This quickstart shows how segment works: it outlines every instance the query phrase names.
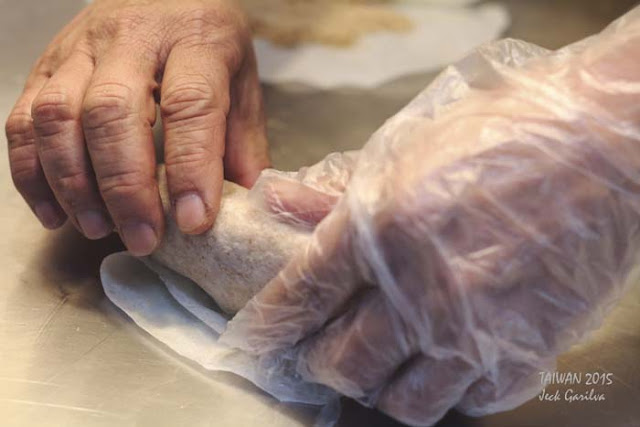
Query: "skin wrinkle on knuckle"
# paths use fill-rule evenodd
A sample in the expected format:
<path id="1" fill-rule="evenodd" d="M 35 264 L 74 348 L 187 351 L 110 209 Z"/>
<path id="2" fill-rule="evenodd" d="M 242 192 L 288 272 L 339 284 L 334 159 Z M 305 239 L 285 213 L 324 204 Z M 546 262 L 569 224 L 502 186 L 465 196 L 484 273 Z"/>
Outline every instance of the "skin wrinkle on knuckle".
<path id="1" fill-rule="evenodd" d="M 108 121 L 101 127 L 90 129 L 85 128 L 84 132 L 87 139 L 87 144 L 90 150 L 91 156 L 100 155 L 116 155 L 122 151 L 123 143 L 128 140 L 132 140 L 136 138 L 137 128 L 132 126 L 135 115 L 119 118 Z"/>
<path id="2" fill-rule="evenodd" d="M 38 137 L 36 151 L 42 163 L 54 166 L 54 170 L 64 170 L 69 168 L 69 160 L 74 159 L 75 155 L 76 147 L 66 139 L 55 138 L 54 135 L 47 135 Z M 60 127 L 64 127 L 64 123 Z"/>
<path id="3" fill-rule="evenodd" d="M 181 129 L 186 132 L 196 128 L 193 126 L 203 126 L 203 122 L 208 121 L 215 109 L 211 101 L 202 99 L 193 101 L 176 101 L 172 100 L 161 103 L 161 112 L 163 119 L 163 123 L 167 129 L 172 131 Z"/>
<path id="4" fill-rule="evenodd" d="M 34 129 L 39 138 L 57 135 L 65 130 L 67 123 L 79 119 L 73 113 L 71 100 L 63 91 L 54 89 L 39 95 L 34 101 L 32 107 L 32 116 Z"/>
<path id="5" fill-rule="evenodd" d="M 163 122 L 165 129 L 169 133 L 170 143 L 165 151 L 167 165 L 178 164 L 210 162 L 212 158 L 222 158 L 224 154 L 224 146 L 219 146 L 211 141 L 211 133 L 224 133 L 224 124 L 226 120 L 226 114 L 221 109 L 214 106 L 211 100 L 202 98 L 203 94 L 200 90 L 192 91 L 183 92 L 177 91 L 165 99 L 162 107 Z M 194 103 L 195 99 L 200 99 Z"/>
<path id="6" fill-rule="evenodd" d="M 25 145 L 30 145 L 33 141 L 32 135 L 31 135 L 33 127 L 33 121 L 31 115 L 25 112 L 19 111 L 13 111 L 5 123 L 5 131 L 9 146 L 11 149 Z"/>
<path id="7" fill-rule="evenodd" d="M 129 100 L 132 100 L 133 90 L 125 84 L 117 82 L 108 81 L 106 82 L 102 82 L 91 87 L 85 98 L 84 107 L 85 114 L 89 114 L 95 109 L 99 109 L 103 107 L 116 108 L 120 110 L 128 110 Z"/>
<path id="8" fill-rule="evenodd" d="M 78 207 L 80 202 L 77 196 L 84 194 L 86 190 L 84 190 L 90 186 L 86 174 L 81 170 L 74 170 L 68 172 L 62 173 L 54 178 L 55 182 L 53 184 L 57 198 L 64 203 L 74 209 Z"/>
<path id="9" fill-rule="evenodd" d="M 165 163 L 169 169 L 179 168 L 184 171 L 186 165 L 190 173 L 192 168 L 203 168 L 210 164 L 212 155 L 214 154 L 211 149 L 212 144 L 203 144 L 199 142 L 182 143 L 165 152 Z"/>
<path id="10" fill-rule="evenodd" d="M 98 177 L 98 185 L 101 193 L 107 204 L 112 203 L 118 203 L 136 198 L 142 192 L 153 185 L 153 177 L 140 171 L 116 171 L 109 174 L 103 174 Z"/>
<path id="11" fill-rule="evenodd" d="M 160 110 L 166 125 L 187 120 L 191 120 L 200 118 L 204 118 L 215 111 L 217 107 L 214 101 L 214 95 L 212 92 L 212 86 L 206 77 L 201 75 L 185 74 L 164 83 L 165 91 L 161 95 Z"/>
<path id="12" fill-rule="evenodd" d="M 217 120 L 210 118 L 211 114 L 188 118 L 182 121 L 179 126 L 173 125 L 173 128 L 170 124 L 171 137 L 175 143 L 177 140 L 179 144 L 186 144 L 195 143 L 196 136 L 200 135 L 208 141 L 210 132 L 224 131 L 224 119 Z M 220 123 L 217 125 L 214 123 Z M 202 141 L 203 139 L 198 140 Z"/>
<path id="13" fill-rule="evenodd" d="M 92 88 L 90 93 L 86 96 L 83 108 L 82 119 L 84 129 L 87 134 L 90 143 L 93 138 L 105 139 L 120 138 L 122 133 L 126 132 L 127 124 L 131 123 L 137 116 L 136 112 L 132 110 L 131 104 L 132 94 L 132 90 L 125 85 L 118 83 L 104 83 Z"/>
<path id="14" fill-rule="evenodd" d="M 34 144 L 22 144 L 11 147 L 9 152 L 10 166 L 12 168 L 19 163 L 29 161 L 36 165 L 38 164 L 38 157 L 37 150 Z"/>

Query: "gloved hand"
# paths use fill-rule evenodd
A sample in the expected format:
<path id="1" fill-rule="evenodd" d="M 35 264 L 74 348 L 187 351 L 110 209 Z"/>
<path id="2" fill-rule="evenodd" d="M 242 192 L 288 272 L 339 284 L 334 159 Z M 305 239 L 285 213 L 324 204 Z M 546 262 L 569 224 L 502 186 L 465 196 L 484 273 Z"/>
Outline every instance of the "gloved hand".
<path id="1" fill-rule="evenodd" d="M 130 251 L 136 255 L 149 255 L 162 239 L 164 218 L 155 176 L 156 162 L 151 128 L 156 119 L 156 103 L 159 103 L 165 138 L 165 161 L 174 216 L 182 232 L 198 235 L 212 226 L 220 201 L 223 177 L 248 187 L 252 185 L 262 169 L 269 165 L 262 100 L 250 30 L 246 18 L 235 2 L 228 0 L 96 0 L 67 25 L 50 44 L 35 66 L 6 124 L 11 170 L 15 185 L 45 227 L 58 228 L 68 218 L 88 238 L 101 238 L 117 229 Z"/>
<path id="2" fill-rule="evenodd" d="M 430 88 L 381 128 L 351 162 L 339 162 L 339 180 L 326 179 L 327 174 L 286 175 L 266 174 L 261 182 L 266 203 L 286 220 L 312 222 L 325 216 L 316 229 L 310 244 L 229 323 L 222 341 L 260 355 L 294 346 L 299 350 L 298 369 L 308 380 L 323 383 L 412 425 L 431 425 L 452 407 L 474 416 L 512 408 L 534 396 L 541 387 L 538 372 L 553 369 L 555 357 L 598 325 L 607 309 L 621 296 L 628 273 L 640 256 L 640 66 L 640 8 L 598 36 L 553 54 L 512 40 L 488 46 L 447 71 Z M 332 170 L 331 158 L 311 171 Z"/>

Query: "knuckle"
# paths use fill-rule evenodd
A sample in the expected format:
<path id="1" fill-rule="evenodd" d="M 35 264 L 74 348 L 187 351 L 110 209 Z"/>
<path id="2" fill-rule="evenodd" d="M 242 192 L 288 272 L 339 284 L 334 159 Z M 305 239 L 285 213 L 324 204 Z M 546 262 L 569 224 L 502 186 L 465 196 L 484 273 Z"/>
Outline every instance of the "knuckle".
<path id="1" fill-rule="evenodd" d="M 22 111 L 14 111 L 8 118 L 5 125 L 5 131 L 10 147 L 24 143 L 25 139 L 30 139 L 30 135 L 33 127 L 33 121 L 31 115 Z"/>
<path id="2" fill-rule="evenodd" d="M 128 86 L 118 83 L 103 83 L 90 89 L 85 98 L 82 115 L 83 128 L 90 133 L 94 132 L 99 129 L 104 129 L 110 134 L 119 128 L 123 122 L 127 122 L 133 114 L 131 106 L 132 91 Z"/>
<path id="3" fill-rule="evenodd" d="M 169 173 L 176 172 L 179 174 L 187 173 L 188 174 L 194 174 L 198 173 L 200 169 L 206 167 L 210 162 L 212 153 L 211 144 L 199 142 L 183 143 L 179 144 L 166 152 L 166 156 L 165 160 L 167 167 Z"/>
<path id="4" fill-rule="evenodd" d="M 162 95 L 160 106 L 163 117 L 167 122 L 181 122 L 187 120 L 201 117 L 211 114 L 216 108 L 211 86 L 207 80 L 203 76 L 183 75 L 166 83 L 167 89 Z"/>
<path id="5" fill-rule="evenodd" d="M 111 204 L 129 201 L 135 198 L 143 191 L 149 188 L 153 185 L 153 177 L 141 171 L 135 170 L 121 170 L 98 177 L 98 183 L 99 189 L 106 203 Z"/>
<path id="6" fill-rule="evenodd" d="M 45 90 L 45 91 L 37 96 L 32 105 L 32 114 L 34 130 L 39 136 L 48 136 L 60 133 L 63 129 L 65 123 L 72 121 L 77 119 L 73 112 L 72 101 L 68 94 L 63 90 L 55 89 Z"/>
<path id="7" fill-rule="evenodd" d="M 87 175 L 82 170 L 72 170 L 70 171 L 60 171 L 56 177 L 52 180 L 51 184 L 56 195 L 59 200 L 73 208 L 82 203 L 84 196 L 87 192 L 89 187 L 89 180 Z"/>

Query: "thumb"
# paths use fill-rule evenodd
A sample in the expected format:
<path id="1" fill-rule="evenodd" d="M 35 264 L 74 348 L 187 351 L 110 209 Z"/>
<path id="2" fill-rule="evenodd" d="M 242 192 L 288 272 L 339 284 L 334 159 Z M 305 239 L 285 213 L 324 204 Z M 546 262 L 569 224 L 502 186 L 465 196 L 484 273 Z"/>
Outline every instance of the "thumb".
<path id="1" fill-rule="evenodd" d="M 307 226 L 312 228 L 319 224 L 334 207 L 340 196 L 326 194 L 297 181 L 278 178 L 271 180 L 268 184 L 263 187 L 263 193 L 264 201 L 268 210 L 277 216 L 279 220 L 296 225 L 300 225 Z"/>
<path id="2" fill-rule="evenodd" d="M 258 197 L 266 210 L 274 214 L 283 222 L 315 228 L 333 209 L 340 199 L 349 182 L 358 159 L 358 152 L 353 151 L 342 153 L 332 153 L 313 166 L 300 169 L 297 173 L 280 172 L 273 170 L 264 171 L 252 191 L 254 197 Z"/>

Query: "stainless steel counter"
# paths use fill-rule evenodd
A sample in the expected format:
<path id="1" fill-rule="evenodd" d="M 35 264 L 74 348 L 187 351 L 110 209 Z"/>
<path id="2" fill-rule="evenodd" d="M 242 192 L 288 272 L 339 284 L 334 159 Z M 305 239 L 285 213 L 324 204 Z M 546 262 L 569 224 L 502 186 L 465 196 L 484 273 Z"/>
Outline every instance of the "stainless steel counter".
<path id="1" fill-rule="evenodd" d="M 140 330 L 105 298 L 98 279 L 98 266 L 103 256 L 121 248 L 115 237 L 99 242 L 84 241 L 70 226 L 53 233 L 41 229 L 11 185 L 6 155 L 0 157 L 0 236 L 0 425 L 25 425 L 96 426 L 103 425 L 276 426 L 311 425 L 314 414 L 309 408 L 280 404 L 245 381 L 228 374 L 206 372 L 172 354 Z M 587 373 L 598 371 L 612 374 L 613 385 L 596 387 L 596 392 L 604 394 L 606 401 L 574 403 L 533 401 L 514 411 L 480 419 L 470 419 L 451 412 L 440 426 L 640 426 L 640 286 L 636 286 L 588 343 L 573 350 L 560 361 L 560 371 Z M 277 168 L 290 169 L 318 160 L 329 151 L 359 148 L 384 119 L 401 107 L 429 81 L 432 75 L 416 75 L 399 80 L 373 91 L 316 92 L 297 87 L 266 87 L 266 94 L 273 159 Z M 0 0 L 0 117 L 6 117 L 19 92 L 29 66 L 57 30 L 84 4 L 82 0 L 35 1 Z M 509 33 L 554 48 L 596 31 L 635 2 L 631 1 L 585 1 L 521 0 L 508 2 L 515 23 Z M 346 401 L 340 426 L 390 426 L 396 423 L 382 415 Z M 7 145 L 1 136 L 2 151 Z M 564 394 L 567 387 L 556 387 Z M 583 385 L 573 389 L 589 389 Z"/>

